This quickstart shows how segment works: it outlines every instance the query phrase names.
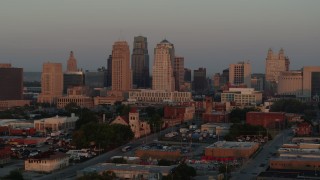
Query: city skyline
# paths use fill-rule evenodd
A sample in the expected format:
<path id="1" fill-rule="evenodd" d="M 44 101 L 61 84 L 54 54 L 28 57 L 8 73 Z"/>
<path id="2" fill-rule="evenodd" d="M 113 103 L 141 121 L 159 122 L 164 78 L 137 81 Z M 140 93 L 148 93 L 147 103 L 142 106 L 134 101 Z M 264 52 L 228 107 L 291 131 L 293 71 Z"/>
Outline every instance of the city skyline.
<path id="1" fill-rule="evenodd" d="M 65 60 L 71 50 L 77 53 L 78 67 L 87 70 L 95 70 L 102 66 L 106 66 L 106 60 L 111 52 L 113 42 L 121 39 L 127 41 L 131 52 L 134 37 L 140 35 L 147 37 L 149 48 L 154 49 L 157 43 L 166 38 L 176 46 L 176 55 L 185 57 L 185 68 L 196 69 L 200 67 L 207 67 L 208 77 L 226 68 L 232 63 L 249 60 L 252 65 L 253 73 L 263 72 L 268 48 L 277 49 L 283 48 L 291 60 L 291 69 L 299 69 L 303 66 L 317 66 L 317 58 L 320 26 L 317 22 L 319 1 L 297 1 L 293 0 L 256 2 L 252 1 L 230 1 L 224 2 L 214 1 L 192 2 L 194 1 L 174 2 L 167 3 L 161 2 L 137 1 L 133 2 L 103 1 L 94 1 L 90 3 L 81 0 L 77 1 L 64 1 L 44 2 L 37 0 L 33 0 L 26 3 L 11 1 L 3 2 L 0 8 L 0 19 L 3 28 L 0 33 L 0 55 L 1 63 L 10 63 L 15 67 L 23 67 L 25 72 L 40 72 L 43 62 L 52 62 L 63 63 L 66 69 Z M 150 52 L 150 69 L 153 63 L 154 57 Z"/>

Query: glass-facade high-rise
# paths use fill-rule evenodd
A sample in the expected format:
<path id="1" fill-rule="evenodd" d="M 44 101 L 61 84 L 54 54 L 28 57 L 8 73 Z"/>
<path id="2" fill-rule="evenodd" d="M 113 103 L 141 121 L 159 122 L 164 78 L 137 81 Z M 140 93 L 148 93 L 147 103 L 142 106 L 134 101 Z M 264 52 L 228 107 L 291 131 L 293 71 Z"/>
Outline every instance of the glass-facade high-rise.
<path id="1" fill-rule="evenodd" d="M 134 38 L 133 48 L 133 52 L 131 58 L 131 67 L 133 74 L 133 86 L 137 88 L 149 88 L 150 86 L 149 67 L 149 57 L 147 43 L 147 38 L 142 36 L 138 36 Z"/>

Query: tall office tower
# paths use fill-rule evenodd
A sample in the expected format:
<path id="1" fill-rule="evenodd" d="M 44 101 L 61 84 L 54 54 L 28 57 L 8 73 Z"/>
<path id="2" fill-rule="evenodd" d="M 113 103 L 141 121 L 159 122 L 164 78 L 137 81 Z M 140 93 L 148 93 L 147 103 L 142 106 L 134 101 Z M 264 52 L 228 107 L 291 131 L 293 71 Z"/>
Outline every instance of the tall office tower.
<path id="1" fill-rule="evenodd" d="M 208 87 L 208 82 L 206 76 L 206 68 L 198 68 L 198 70 L 194 70 L 193 86 L 193 90 L 194 90 L 196 94 L 204 94 Z"/>
<path id="2" fill-rule="evenodd" d="M 67 72 L 76 72 L 78 71 L 77 66 L 77 62 L 74 56 L 73 51 L 71 51 L 70 54 L 69 58 L 67 62 Z"/>
<path id="3" fill-rule="evenodd" d="M 191 82 L 191 69 L 185 68 L 184 69 L 184 81 L 187 82 Z"/>
<path id="4" fill-rule="evenodd" d="M 264 91 L 265 81 L 265 74 L 257 73 L 255 73 L 251 75 L 251 88 L 254 88 L 256 92 L 257 91 Z"/>
<path id="5" fill-rule="evenodd" d="M 221 78 L 220 82 L 223 86 L 224 85 L 229 82 L 229 68 L 225 69 L 224 69 L 222 73 L 222 78 L 221 76 L 222 80 Z"/>
<path id="6" fill-rule="evenodd" d="M 319 103 L 320 97 L 320 66 L 305 66 L 307 67 L 303 67 L 303 86 L 302 84 L 303 90 L 303 97 L 306 99 L 304 100 L 309 100 L 318 101 Z"/>
<path id="7" fill-rule="evenodd" d="M 175 81 L 175 89 L 176 91 L 180 91 L 181 89 L 181 87 L 184 83 L 184 57 L 175 57 L 174 60 L 174 66 L 173 70 Z"/>
<path id="8" fill-rule="evenodd" d="M 118 41 L 114 43 L 112 53 L 112 90 L 115 91 L 127 91 L 131 89 L 132 75 L 132 73 L 130 67 L 130 53 L 128 43 L 125 41 Z"/>
<path id="9" fill-rule="evenodd" d="M 230 64 L 229 67 L 229 82 L 232 84 L 237 85 L 241 85 L 245 84 L 249 89 L 251 86 L 251 64 L 248 62 L 240 62 L 236 64 Z"/>
<path id="10" fill-rule="evenodd" d="M 38 102 L 43 103 L 56 103 L 57 98 L 62 96 L 63 90 L 63 79 L 62 64 L 60 63 L 52 63 L 48 62 L 43 64 L 43 68 L 41 78 L 41 92 L 38 98 Z"/>
<path id="11" fill-rule="evenodd" d="M 213 86 L 215 90 L 219 90 L 220 88 L 220 84 L 222 77 L 221 79 L 221 74 L 219 73 L 215 73 L 213 77 L 212 78 L 213 82 Z"/>
<path id="12" fill-rule="evenodd" d="M 0 64 L 0 100 L 21 100 L 23 96 L 23 69 L 21 68 L 15 68 L 11 67 L 11 64 Z"/>
<path id="13" fill-rule="evenodd" d="M 112 55 L 109 55 L 108 59 L 107 60 L 107 80 L 106 87 L 111 87 L 112 83 Z"/>
<path id="14" fill-rule="evenodd" d="M 157 90 L 163 90 L 169 92 L 173 92 L 175 89 L 173 71 L 173 66 L 175 54 L 174 45 L 165 39 L 159 43 L 154 50 L 154 61 L 153 70 L 152 89 Z"/>
<path id="15" fill-rule="evenodd" d="M 277 85 L 278 83 L 278 79 L 281 71 L 289 71 L 289 67 L 290 63 L 289 58 L 284 55 L 284 50 L 281 48 L 278 54 L 274 54 L 271 48 L 268 51 L 267 57 L 266 60 L 266 68 L 265 72 L 266 80 L 266 89 L 272 93 L 276 92 Z"/>
<path id="16" fill-rule="evenodd" d="M 87 71 L 86 73 L 85 71 L 85 86 L 89 86 L 88 87 L 93 89 L 94 88 L 101 88 L 106 87 L 107 81 L 107 71 L 103 71 L 91 72 Z"/>
<path id="17" fill-rule="evenodd" d="M 142 36 L 136 36 L 138 37 L 134 37 L 133 50 L 133 52 L 131 58 L 131 63 L 132 61 L 131 67 L 133 74 L 132 73 L 133 79 L 133 85 L 137 88 L 146 88 L 150 87 L 149 84 L 150 80 L 149 73 L 149 57 L 147 43 L 147 38 Z"/>
<path id="18" fill-rule="evenodd" d="M 78 70 L 77 67 L 77 62 L 74 56 L 74 54 L 72 50 L 70 53 L 70 56 L 67 62 L 67 71 L 63 73 L 63 93 L 66 94 L 67 94 L 67 89 L 70 88 L 77 86 L 83 86 L 84 84 L 84 74 L 83 72 Z"/>

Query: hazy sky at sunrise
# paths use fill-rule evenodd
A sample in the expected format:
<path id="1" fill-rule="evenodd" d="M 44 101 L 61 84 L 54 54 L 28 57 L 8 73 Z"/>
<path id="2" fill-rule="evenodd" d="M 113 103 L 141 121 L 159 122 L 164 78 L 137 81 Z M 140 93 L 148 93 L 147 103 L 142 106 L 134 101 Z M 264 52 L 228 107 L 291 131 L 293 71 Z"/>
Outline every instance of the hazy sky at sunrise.
<path id="1" fill-rule="evenodd" d="M 282 46 L 292 62 L 290 69 L 298 69 L 305 65 L 320 66 L 320 0 L 190 0 L 51 0 L 1 0 L 0 7 L 0 63 L 11 63 L 16 67 L 23 67 L 25 71 L 41 71 L 42 63 L 47 61 L 54 62 L 62 62 L 65 70 L 70 49 L 74 51 L 79 67 L 84 69 L 93 70 L 106 65 L 106 60 L 112 49 L 113 42 L 120 39 L 128 41 L 131 50 L 134 36 L 141 35 L 146 36 L 148 40 L 150 59 L 150 65 L 153 66 L 153 47 L 165 37 L 175 45 L 176 55 L 185 56 L 185 67 L 193 69 L 200 67 L 206 67 L 208 76 L 227 68 L 230 63 L 235 63 L 242 60 L 250 60 L 254 72 L 264 72 L 267 51 L 270 47 L 277 52 Z"/>

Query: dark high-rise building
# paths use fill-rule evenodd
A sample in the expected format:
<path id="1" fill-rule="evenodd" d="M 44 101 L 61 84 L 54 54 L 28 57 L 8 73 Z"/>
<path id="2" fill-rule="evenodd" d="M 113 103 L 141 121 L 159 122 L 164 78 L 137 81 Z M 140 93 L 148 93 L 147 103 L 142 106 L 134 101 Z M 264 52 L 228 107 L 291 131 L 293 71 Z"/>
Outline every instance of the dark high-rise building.
<path id="1" fill-rule="evenodd" d="M 194 90 L 196 94 L 204 94 L 205 90 L 206 91 L 208 87 L 208 82 L 206 76 L 206 68 L 199 68 L 198 70 L 194 70 L 193 86 L 193 90 Z"/>
<path id="2" fill-rule="evenodd" d="M 136 36 L 138 37 L 134 37 L 133 50 L 133 52 L 131 58 L 131 67 L 133 74 L 133 86 L 137 88 L 149 88 L 150 86 L 149 67 L 149 57 L 147 43 L 147 38 L 142 36 Z"/>
<path id="3" fill-rule="evenodd" d="M 65 94 L 67 93 L 67 89 L 72 87 L 79 86 L 83 86 L 84 84 L 84 73 L 80 71 L 76 72 L 65 72 L 63 75 L 63 93 Z"/>
<path id="4" fill-rule="evenodd" d="M 107 82 L 106 87 L 111 87 L 112 83 L 112 55 L 109 55 L 108 59 L 107 60 Z"/>
<path id="5" fill-rule="evenodd" d="M 107 71 L 100 71 L 96 72 L 85 72 L 85 85 L 91 88 L 101 88 L 106 87 L 107 81 Z"/>
<path id="6" fill-rule="evenodd" d="M 185 68 L 184 69 L 184 81 L 187 82 L 191 82 L 191 69 Z"/>
<path id="7" fill-rule="evenodd" d="M 0 100 L 21 100 L 23 96 L 23 69 L 21 68 L 15 68 L 11 67 L 11 64 L 0 64 Z"/>
<path id="8" fill-rule="evenodd" d="M 180 91 L 181 89 L 181 87 L 184 83 L 184 57 L 175 57 L 174 59 L 174 63 L 173 70 L 175 81 L 175 89 L 176 91 Z"/>

